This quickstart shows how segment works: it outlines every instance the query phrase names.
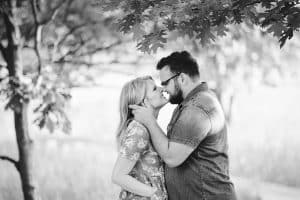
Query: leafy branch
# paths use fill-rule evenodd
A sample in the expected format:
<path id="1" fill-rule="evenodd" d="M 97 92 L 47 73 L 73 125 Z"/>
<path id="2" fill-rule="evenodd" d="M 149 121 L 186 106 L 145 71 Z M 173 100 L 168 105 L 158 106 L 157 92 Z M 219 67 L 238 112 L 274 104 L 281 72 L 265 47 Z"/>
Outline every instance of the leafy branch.
<path id="1" fill-rule="evenodd" d="M 125 0 L 118 2 L 119 8 L 122 12 L 118 12 L 118 21 L 117 25 L 119 31 L 125 34 L 133 34 L 134 39 L 138 38 L 137 43 L 138 49 L 144 52 L 156 52 L 157 48 L 162 48 L 171 37 L 166 38 L 166 42 L 157 36 L 156 30 L 147 27 L 158 26 L 158 30 L 164 30 L 164 33 L 169 36 L 174 33 L 183 38 L 186 34 L 190 39 L 195 40 L 203 45 L 209 44 L 215 40 L 216 36 L 224 36 L 231 29 L 227 28 L 231 25 L 244 23 L 248 25 L 255 25 L 261 27 L 262 31 L 267 26 L 267 33 L 273 33 L 274 36 L 279 38 L 280 47 L 283 47 L 287 39 L 291 39 L 294 35 L 295 31 L 299 31 L 300 23 L 300 5 L 299 0 L 232 0 L 222 1 L 218 0 L 188 1 L 153 1 L 146 3 L 143 1 L 132 1 L 135 3 L 127 4 Z M 106 11 L 113 11 L 116 9 L 111 1 L 105 1 L 97 5 Z"/>

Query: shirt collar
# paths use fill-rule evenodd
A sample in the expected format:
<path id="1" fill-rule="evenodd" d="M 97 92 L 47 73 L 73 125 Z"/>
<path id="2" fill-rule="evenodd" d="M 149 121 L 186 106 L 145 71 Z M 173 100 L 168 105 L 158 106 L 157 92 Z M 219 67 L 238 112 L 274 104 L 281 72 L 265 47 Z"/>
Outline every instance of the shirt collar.
<path id="1" fill-rule="evenodd" d="M 208 86 L 206 82 L 202 82 L 197 86 L 193 89 L 193 90 L 189 92 L 185 99 L 180 103 L 179 107 L 183 106 L 184 105 L 196 94 L 203 91 L 207 91 L 208 90 Z"/>

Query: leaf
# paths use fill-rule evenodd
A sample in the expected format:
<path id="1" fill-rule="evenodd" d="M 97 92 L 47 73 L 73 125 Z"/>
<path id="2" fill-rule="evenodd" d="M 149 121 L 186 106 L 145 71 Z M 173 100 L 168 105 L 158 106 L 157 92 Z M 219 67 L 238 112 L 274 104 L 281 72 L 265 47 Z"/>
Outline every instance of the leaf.
<path id="1" fill-rule="evenodd" d="M 46 128 L 51 132 L 49 133 L 53 133 L 55 129 L 55 122 L 53 122 L 51 118 L 48 116 L 45 118 L 45 124 Z"/>
<path id="2" fill-rule="evenodd" d="M 255 9 L 250 10 L 250 9 L 245 12 L 245 13 L 250 21 L 254 24 L 258 24 L 259 22 L 258 14 L 257 13 Z"/>
<path id="3" fill-rule="evenodd" d="M 132 0 L 128 2 L 130 6 L 131 9 L 134 10 L 135 13 L 141 13 L 142 11 L 142 4 L 141 6 L 142 3 L 138 0 Z"/>
<path id="4" fill-rule="evenodd" d="M 11 109 L 16 112 L 20 112 L 21 110 L 21 103 L 20 98 L 22 97 L 18 94 L 14 94 L 10 99 L 6 105 L 5 108 L 5 110 Z"/>
<path id="5" fill-rule="evenodd" d="M 146 31 L 144 29 L 143 25 L 139 24 L 135 24 L 132 28 L 133 35 L 133 39 L 137 41 L 141 40 L 146 33 Z"/>
<path id="6" fill-rule="evenodd" d="M 63 132 L 67 134 L 70 134 L 72 129 L 71 128 L 71 122 L 67 119 L 66 119 L 63 124 L 62 129 Z"/>
<path id="7" fill-rule="evenodd" d="M 199 38 L 202 46 L 206 46 L 206 45 L 210 44 L 210 43 L 215 41 L 215 37 L 213 33 L 212 34 L 210 30 L 206 30 L 208 31 L 205 31 L 199 35 L 197 37 L 198 40 Z"/>
<path id="8" fill-rule="evenodd" d="M 119 20 L 118 24 L 119 28 L 119 31 L 125 33 L 125 34 L 131 32 L 134 25 L 138 23 L 141 23 L 141 19 L 139 15 L 136 15 L 133 13 L 126 15 L 123 19 Z"/>
<path id="9" fill-rule="evenodd" d="M 167 19 L 164 23 L 164 24 L 169 31 L 172 31 L 176 29 L 177 25 L 177 24 L 174 20 L 170 19 Z"/>
<path id="10" fill-rule="evenodd" d="M 193 38 L 195 33 L 195 26 L 191 25 L 191 23 L 189 22 L 183 21 L 185 22 L 181 22 L 178 27 L 180 33 L 182 33 L 182 35 L 186 35 L 190 38 Z"/>
<path id="11" fill-rule="evenodd" d="M 279 41 L 280 43 L 280 47 L 281 49 L 284 45 L 287 39 L 291 39 L 293 36 L 293 30 L 294 29 L 290 28 L 282 34 L 282 36 Z"/>
<path id="12" fill-rule="evenodd" d="M 232 13 L 233 13 L 234 21 L 238 24 L 242 23 L 243 21 L 244 16 L 241 12 L 240 10 L 234 9 Z"/>
<path id="13" fill-rule="evenodd" d="M 144 36 L 144 39 L 140 42 L 137 44 L 137 48 L 141 51 L 145 53 L 149 53 L 150 54 L 151 52 L 156 53 L 157 49 L 159 48 L 163 48 L 164 44 L 168 41 L 167 40 L 164 36 L 166 35 L 165 30 L 156 30 L 156 31 Z"/>
<path id="14" fill-rule="evenodd" d="M 167 5 L 172 5 L 180 3 L 179 2 L 179 0 L 165 0 Z"/>
<path id="15" fill-rule="evenodd" d="M 39 119 L 34 120 L 37 121 L 35 122 L 39 121 L 38 125 L 40 129 L 44 128 L 44 127 L 46 123 L 46 120 L 43 116 L 42 119 L 39 120 Z"/>
<path id="16" fill-rule="evenodd" d="M 270 1 L 266 0 L 268 1 L 262 1 L 261 6 L 265 8 L 270 9 L 272 7 L 272 3 L 274 2 Z"/>
<path id="17" fill-rule="evenodd" d="M 294 10 L 293 14 L 292 14 L 287 17 L 289 26 L 295 28 L 300 28 L 300 8 L 298 8 Z"/>
<path id="18" fill-rule="evenodd" d="M 44 105 L 43 103 L 39 104 L 33 111 L 35 113 L 39 112 L 42 108 Z"/>
<path id="19" fill-rule="evenodd" d="M 9 3 L 8 2 L 10 1 L 7 1 L 1 0 L 0 7 L 0 14 L 5 13 L 3 14 L 8 14 L 10 9 Z"/>
<path id="20" fill-rule="evenodd" d="M 91 6 L 103 9 L 103 11 L 109 11 L 114 10 L 119 7 L 122 2 L 123 1 L 117 0 L 93 0 L 91 4 Z"/>
<path id="21" fill-rule="evenodd" d="M 216 31 L 218 36 L 223 37 L 221 36 L 226 36 L 226 32 L 227 33 L 229 29 L 223 24 L 220 24 L 220 25 L 216 27 Z"/>
<path id="22" fill-rule="evenodd" d="M 69 92 L 65 91 L 64 92 L 60 92 L 60 96 L 61 94 L 63 96 L 65 100 L 69 100 L 73 97 L 72 96 Z"/>
<path id="23" fill-rule="evenodd" d="M 164 45 L 160 43 L 155 43 L 151 45 L 150 50 L 151 50 L 155 53 L 156 53 L 158 48 L 163 48 Z"/>
<path id="24" fill-rule="evenodd" d="M 269 33 L 273 33 L 273 36 L 278 37 L 278 38 L 282 36 L 282 34 L 286 29 L 286 28 L 282 23 L 276 22 L 277 23 L 273 23 L 270 25 L 271 26 L 267 28 L 267 32 Z"/>
<path id="25" fill-rule="evenodd" d="M 59 93 L 55 93 L 55 105 L 60 108 L 63 108 L 65 104 L 65 100 L 66 101 L 64 97 L 65 96 L 63 96 Z"/>

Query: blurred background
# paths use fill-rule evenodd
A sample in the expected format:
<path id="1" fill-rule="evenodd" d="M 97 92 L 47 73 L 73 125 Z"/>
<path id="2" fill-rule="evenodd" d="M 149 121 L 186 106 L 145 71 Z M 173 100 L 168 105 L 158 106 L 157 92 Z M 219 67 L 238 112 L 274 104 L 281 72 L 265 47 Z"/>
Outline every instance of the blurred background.
<path id="1" fill-rule="evenodd" d="M 101 38 L 98 42 L 102 44 L 112 43 L 117 40 L 118 44 L 102 50 L 90 56 L 84 62 L 70 63 L 63 68 L 46 66 L 44 69 L 49 79 L 59 73 L 64 83 L 68 84 L 72 98 L 66 104 L 66 113 L 72 125 L 71 134 L 65 134 L 59 130 L 51 130 L 52 123 L 47 124 L 49 129 L 40 129 L 34 121 L 38 115 L 32 111 L 38 103 L 34 101 L 30 103 L 29 120 L 30 135 L 35 141 L 34 153 L 35 157 L 34 165 L 37 184 L 42 200 L 84 200 L 108 200 L 117 199 L 120 188 L 111 183 L 110 177 L 117 154 L 115 133 L 118 122 L 118 102 L 121 89 L 124 83 L 138 76 L 151 75 L 159 85 L 158 72 L 154 69 L 158 60 L 174 51 L 188 50 L 196 58 L 199 64 L 201 76 L 217 94 L 225 112 L 229 127 L 229 140 L 230 172 L 240 200 L 273 200 L 286 199 L 295 200 L 300 198 L 300 113 L 299 105 L 300 99 L 300 35 L 296 35 L 280 50 L 277 39 L 259 29 L 245 25 L 231 26 L 228 34 L 207 47 L 201 47 L 187 37 L 177 38 L 152 55 L 142 53 L 136 49 L 136 44 L 128 37 L 112 32 L 102 24 Z M 0 153 L 17 159 L 18 153 L 14 128 L 13 112 L 3 109 L 8 101 L 4 98 L 0 107 Z M 11 163 L 0 160 L 0 200 L 22 200 L 22 193 L 19 175 Z M 162 109 L 158 121 L 165 131 L 175 106 L 168 104 Z M 23 58 L 24 68 L 29 74 L 32 69 L 32 63 L 36 61 L 31 50 L 24 50 Z M 48 28 L 55 32 L 46 42 L 50 45 L 64 30 Z M 1 67 L 0 74 L 8 73 Z M 49 55 L 47 50 L 42 54 Z M 87 61 L 95 63 L 92 66 Z"/>

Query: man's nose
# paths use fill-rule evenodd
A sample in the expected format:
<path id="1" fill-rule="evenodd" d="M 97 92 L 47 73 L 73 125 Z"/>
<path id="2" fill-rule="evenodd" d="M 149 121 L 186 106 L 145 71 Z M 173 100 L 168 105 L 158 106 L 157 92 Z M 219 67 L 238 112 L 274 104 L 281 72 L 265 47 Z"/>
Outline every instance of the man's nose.
<path id="1" fill-rule="evenodd" d="M 159 91 L 162 92 L 166 92 L 165 88 L 161 87 L 159 87 Z"/>

